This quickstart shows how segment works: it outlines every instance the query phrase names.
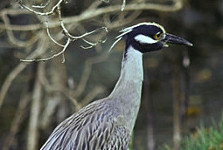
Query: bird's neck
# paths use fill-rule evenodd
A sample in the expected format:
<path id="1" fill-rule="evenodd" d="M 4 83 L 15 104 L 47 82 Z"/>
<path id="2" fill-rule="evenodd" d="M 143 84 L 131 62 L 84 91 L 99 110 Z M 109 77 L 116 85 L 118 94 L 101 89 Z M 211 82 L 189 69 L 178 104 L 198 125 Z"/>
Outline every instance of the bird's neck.
<path id="1" fill-rule="evenodd" d="M 114 102 L 115 101 L 116 105 L 121 112 L 120 113 L 124 116 L 122 117 L 128 120 L 122 122 L 127 122 L 129 128 L 131 132 L 133 129 L 138 112 L 140 104 L 141 98 L 141 93 L 143 77 L 143 76 L 142 53 L 136 50 L 131 46 L 129 46 L 125 51 L 122 62 L 122 65 L 120 77 L 114 89 L 110 95 L 110 96 Z"/>

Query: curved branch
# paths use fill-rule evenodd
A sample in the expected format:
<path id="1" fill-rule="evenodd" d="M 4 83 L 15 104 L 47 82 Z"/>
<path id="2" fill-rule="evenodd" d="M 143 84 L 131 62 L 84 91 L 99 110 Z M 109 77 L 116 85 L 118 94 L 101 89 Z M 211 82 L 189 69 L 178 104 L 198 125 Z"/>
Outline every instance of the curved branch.
<path id="1" fill-rule="evenodd" d="M 34 44 L 39 38 L 39 33 L 36 33 L 32 38 L 27 41 L 18 40 L 14 35 L 13 31 L 11 30 L 6 30 L 6 32 L 8 36 L 9 41 L 13 44 L 19 47 L 27 47 Z M 4 22 L 4 26 L 6 27 L 10 26 L 10 21 L 7 14 L 7 11 L 3 11 L 1 14 L 3 22 Z"/>
<path id="2" fill-rule="evenodd" d="M 67 48 L 70 43 L 70 42 L 71 41 L 69 37 L 66 43 L 61 51 L 55 54 L 54 54 L 51 56 L 45 58 L 35 59 L 37 58 L 31 59 L 20 59 L 20 61 L 26 62 L 41 61 L 46 61 L 54 58 L 61 55 L 64 57 L 64 55 L 63 55 Z"/>
<path id="3" fill-rule="evenodd" d="M 55 10 L 63 1 L 64 0 L 60 0 L 55 4 L 57 5 L 54 5 L 50 11 L 44 13 L 36 11 L 23 4 L 22 0 L 19 0 L 18 2 L 20 5 L 22 7 L 33 13 L 35 13 L 37 15 L 45 16 L 53 14 Z"/>
<path id="4" fill-rule="evenodd" d="M 78 85 L 78 86 L 74 92 L 73 97 L 79 97 L 83 92 L 84 91 L 88 80 L 92 69 L 92 65 L 103 61 L 107 58 L 108 54 L 106 53 L 102 54 L 99 56 L 95 56 L 97 57 L 90 58 L 87 60 L 86 61 L 83 73 L 82 74 L 80 81 Z"/>
<path id="5" fill-rule="evenodd" d="M 173 12 L 179 10 L 183 7 L 183 3 L 182 0 L 174 0 L 172 5 L 158 4 L 146 3 L 134 4 L 136 3 L 126 5 L 124 11 L 144 10 L 151 10 L 163 12 Z M 79 22 L 94 18 L 108 13 L 112 13 L 120 11 L 120 5 L 113 5 L 115 6 L 110 6 L 101 8 L 93 9 L 88 9 L 84 12 L 78 16 L 66 17 L 63 18 L 63 20 L 64 24 L 68 24 L 76 22 Z M 21 26 L 15 25 L 10 25 L 6 27 L 5 26 L 0 24 L 0 28 L 7 29 L 7 30 L 24 31 L 37 30 L 42 28 L 42 24 L 26 25 Z M 54 19 L 50 22 L 49 23 L 49 28 L 53 28 L 61 26 L 59 21 Z"/>
<path id="6" fill-rule="evenodd" d="M 13 81 L 18 75 L 20 73 L 26 68 L 28 64 L 24 63 L 20 63 L 17 67 L 14 67 L 16 68 L 12 70 L 6 78 L 3 84 L 2 85 L 0 92 L 0 110 L 2 106 L 2 105 L 4 101 L 4 99 L 7 93 L 10 86 Z M 47 45 L 48 40 L 46 38 L 42 38 L 42 39 L 39 43 L 37 49 L 28 56 L 27 58 L 35 58 L 39 56 L 44 53 L 47 49 L 48 43 Z M 45 37 L 44 35 L 43 37 Z"/>

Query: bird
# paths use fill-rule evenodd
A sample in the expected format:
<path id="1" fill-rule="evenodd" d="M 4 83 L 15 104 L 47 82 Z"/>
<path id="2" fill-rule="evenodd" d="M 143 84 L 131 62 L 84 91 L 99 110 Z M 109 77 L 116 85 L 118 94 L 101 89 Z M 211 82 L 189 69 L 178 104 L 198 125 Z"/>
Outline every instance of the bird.
<path id="1" fill-rule="evenodd" d="M 125 41 L 125 48 L 121 65 L 121 69 L 120 76 L 113 90 L 107 97 L 93 102 L 84 107 L 60 123 L 54 130 L 45 143 L 41 148 L 41 150 L 127 150 L 130 142 L 131 136 L 136 120 L 140 106 L 143 80 L 143 61 L 142 57 L 144 53 L 160 50 L 172 44 L 191 46 L 193 44 L 183 38 L 166 32 L 163 26 L 153 22 L 144 22 L 122 29 L 117 37 L 115 44 L 123 38 Z"/>

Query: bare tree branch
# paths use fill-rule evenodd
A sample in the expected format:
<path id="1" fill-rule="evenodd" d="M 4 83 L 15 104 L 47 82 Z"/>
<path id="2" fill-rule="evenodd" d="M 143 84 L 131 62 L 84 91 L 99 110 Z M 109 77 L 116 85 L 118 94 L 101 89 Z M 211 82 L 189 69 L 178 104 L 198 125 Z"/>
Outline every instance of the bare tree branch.
<path id="1" fill-rule="evenodd" d="M 40 128 L 45 129 L 46 129 L 51 125 L 52 121 L 53 118 L 54 120 L 54 115 L 56 111 L 56 110 L 61 109 L 62 104 L 63 105 L 65 99 L 63 92 L 64 91 L 66 90 L 66 77 L 67 79 L 66 70 L 66 65 L 64 64 L 59 63 L 59 65 L 57 61 L 53 61 L 48 63 L 52 65 L 51 66 L 49 69 L 48 66 L 46 63 L 42 63 L 44 66 L 44 70 L 43 68 L 39 75 L 40 77 L 41 85 L 43 86 L 46 93 L 44 98 L 43 96 L 43 100 L 45 102 L 41 104 L 45 105 L 42 107 L 44 108 L 41 115 Z M 49 73 L 51 77 L 52 78 L 47 79 L 47 73 Z M 49 90 L 48 88 L 50 88 L 50 92 Z M 48 70 L 48 72 L 45 71 Z"/>
<path id="2" fill-rule="evenodd" d="M 18 2 L 21 6 L 22 7 L 33 13 L 37 15 L 45 16 L 53 14 L 55 10 L 59 5 L 60 7 L 60 4 L 65 0 L 60 0 L 54 5 L 53 6 L 51 10 L 47 12 L 44 13 L 36 11 L 23 4 L 23 2 L 24 1 L 20 0 Z M 36 7 L 35 5 L 34 8 Z"/>
<path id="3" fill-rule="evenodd" d="M 122 6 L 121 7 L 121 11 L 124 11 L 126 4 L 126 0 L 123 0 Z"/>
<path id="4" fill-rule="evenodd" d="M 75 97 L 71 95 L 69 91 L 67 92 L 68 91 L 64 91 L 64 95 L 73 103 L 76 108 L 77 111 L 81 109 L 83 106 L 83 105 L 78 102 L 76 98 L 73 98 Z"/>
<path id="5" fill-rule="evenodd" d="M 55 54 L 54 54 L 51 56 L 45 58 L 35 59 L 37 58 L 31 59 L 20 59 L 20 61 L 26 62 L 41 61 L 46 61 L 54 58 L 61 55 L 62 54 L 66 51 L 66 49 L 70 43 L 70 39 L 69 37 L 66 43 L 61 51 Z M 62 63 L 64 63 L 63 61 Z"/>
<path id="6" fill-rule="evenodd" d="M 20 47 L 27 47 L 33 45 L 38 39 L 39 41 L 40 32 L 38 32 L 31 38 L 29 39 L 31 40 L 25 41 L 19 40 L 16 38 L 15 37 L 12 31 L 13 30 L 6 30 L 6 32 L 8 36 L 9 41 L 13 44 Z M 2 11 L 1 14 L 2 18 L 4 22 L 5 27 L 10 26 L 10 22 L 7 14 L 9 12 L 7 11 Z M 17 14 L 12 13 L 15 15 Z"/>
<path id="7" fill-rule="evenodd" d="M 32 5 L 33 8 L 37 8 L 41 9 L 45 8 L 50 4 L 51 0 L 49 0 L 45 3 L 47 4 L 36 5 Z"/>
<path id="8" fill-rule="evenodd" d="M 79 83 L 77 89 L 76 88 L 73 95 L 75 95 L 72 97 L 79 97 L 83 92 L 86 86 L 87 82 L 89 78 L 90 72 L 91 74 L 92 65 L 96 63 L 102 62 L 103 61 L 107 58 L 108 54 L 107 53 L 88 59 L 85 63 L 84 71 L 83 72 Z"/>
<path id="9" fill-rule="evenodd" d="M 48 22 L 45 22 L 47 33 L 50 39 L 56 44 L 61 47 L 62 47 L 66 46 L 59 43 L 51 36 L 49 27 Z"/>
<path id="10" fill-rule="evenodd" d="M 9 150 L 11 145 L 15 142 L 15 136 L 17 133 L 20 127 L 20 126 L 24 119 L 24 114 L 25 114 L 27 110 L 25 109 L 27 106 L 30 100 L 31 100 L 30 95 L 29 93 L 25 92 L 26 93 L 22 96 L 20 102 L 19 100 L 19 104 L 16 112 L 12 122 L 11 125 L 9 133 L 6 138 L 5 142 L 2 148 L 4 149 L 2 150 Z"/>
<path id="11" fill-rule="evenodd" d="M 14 68 L 6 78 L 3 84 L 2 85 L 0 92 L 0 109 L 1 109 L 6 93 L 7 93 L 10 86 L 12 82 L 19 74 L 20 73 L 26 68 L 28 64 L 22 63 L 21 63 L 16 67 Z M 43 36 L 42 40 L 40 41 L 39 42 L 37 47 L 35 51 L 30 54 L 27 58 L 27 59 L 29 58 L 33 58 L 33 57 L 35 58 L 39 56 L 44 53 L 47 49 L 48 48 L 47 45 L 48 40 Z"/>
<path id="12" fill-rule="evenodd" d="M 37 68 L 37 75 L 34 87 L 33 95 L 32 99 L 31 110 L 29 124 L 28 135 L 27 139 L 28 139 L 27 145 L 27 149 L 30 150 L 37 150 L 38 148 L 38 136 L 39 138 L 38 131 L 38 126 L 40 111 L 42 93 L 42 87 L 39 78 L 40 73 L 43 68 L 43 67 L 40 63 Z"/>
<path id="13" fill-rule="evenodd" d="M 52 116 L 55 111 L 55 110 L 59 103 L 59 98 L 57 97 L 53 97 L 55 98 L 50 98 L 48 99 L 46 104 L 45 107 L 44 111 L 42 113 L 41 121 L 39 122 L 41 130 L 42 129 L 46 129 L 51 122 L 51 120 Z"/>
<path id="14" fill-rule="evenodd" d="M 65 45 L 63 45 L 59 43 L 55 40 L 54 39 L 51 35 L 49 31 L 49 26 L 47 21 L 46 20 L 45 25 L 47 30 L 47 34 L 52 41 L 56 44 L 64 48 L 61 51 L 51 56 L 45 58 L 35 59 L 22 59 L 20 60 L 25 62 L 42 61 L 46 61 L 54 58 L 58 56 L 62 55 L 63 59 L 62 63 L 66 62 L 65 61 L 64 53 L 66 50 L 72 39 L 73 42 L 75 40 L 84 38 L 84 37 L 94 33 L 99 30 L 104 29 L 107 33 L 108 31 L 106 27 L 103 27 L 89 32 L 87 32 L 79 36 L 74 36 L 69 33 L 64 24 L 63 21 L 61 14 L 61 12 L 59 2 L 63 2 L 61 1 L 59 1 L 53 8 L 52 10 L 54 11 L 54 8 L 57 8 L 58 15 L 61 27 L 63 31 L 63 32 L 68 39 Z M 91 43 L 86 40 L 82 39 L 89 45 L 88 47 L 84 47 L 85 49 L 90 48 L 91 48 L 101 42 L 101 43 L 104 41 L 99 41 L 95 43 Z M 23 5 L 20 0 L 20 5 L 21 5 L 29 11 L 30 11 L 36 14 L 37 15 L 44 15 L 41 13 L 39 13 L 24 5 Z M 12 34 L 11 37 L 13 37 Z M 12 33 L 11 31 L 10 33 Z M 55 7 L 56 6 L 58 7 Z M 48 16 L 48 13 L 47 14 Z"/>
<path id="15" fill-rule="evenodd" d="M 106 38 L 105 40 L 100 40 L 94 43 L 91 42 L 86 40 L 87 39 L 82 38 L 82 40 L 88 44 L 90 45 L 88 46 L 80 46 L 84 49 L 89 49 L 99 44 L 100 43 L 105 43 L 106 42 Z"/>
<path id="16" fill-rule="evenodd" d="M 112 13 L 120 11 L 120 5 L 113 5 L 115 6 L 110 6 L 101 8 L 93 9 L 88 9 L 79 15 L 78 16 L 66 17 L 63 18 L 63 22 L 64 24 L 68 24 L 80 22 L 91 19 L 96 17 L 101 16 L 105 14 Z M 173 4 L 169 5 L 163 4 L 143 3 L 135 3 L 126 5 L 125 10 L 125 11 L 144 10 L 153 10 L 163 12 L 173 12 L 181 9 L 183 5 L 182 2 L 182 0 L 173 0 Z M 26 25 L 20 26 L 14 25 L 10 25 L 6 27 L 4 25 L 0 24 L 0 28 L 3 29 L 8 30 L 19 31 L 23 31 L 38 30 L 42 28 L 42 24 Z M 56 19 L 49 21 L 49 28 L 54 28 L 60 26 L 60 22 Z M 23 10 L 16 12 L 22 14 L 26 13 L 27 15 L 27 12 Z"/>

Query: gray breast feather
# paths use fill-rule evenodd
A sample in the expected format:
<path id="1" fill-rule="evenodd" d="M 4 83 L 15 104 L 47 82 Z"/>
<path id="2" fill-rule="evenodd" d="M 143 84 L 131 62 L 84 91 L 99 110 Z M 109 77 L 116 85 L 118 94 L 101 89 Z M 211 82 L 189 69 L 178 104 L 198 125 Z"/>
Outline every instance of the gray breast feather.
<path id="1" fill-rule="evenodd" d="M 41 150 L 127 150 L 130 139 L 130 134 L 128 130 L 124 127 L 119 125 L 115 122 L 114 115 L 115 115 L 108 106 L 101 104 L 103 103 L 96 102 L 85 107 L 65 120 L 60 124 L 56 128 L 50 136 L 46 143 L 42 146 Z"/>

